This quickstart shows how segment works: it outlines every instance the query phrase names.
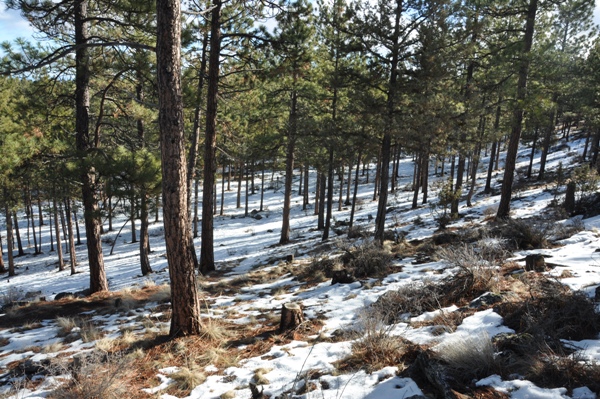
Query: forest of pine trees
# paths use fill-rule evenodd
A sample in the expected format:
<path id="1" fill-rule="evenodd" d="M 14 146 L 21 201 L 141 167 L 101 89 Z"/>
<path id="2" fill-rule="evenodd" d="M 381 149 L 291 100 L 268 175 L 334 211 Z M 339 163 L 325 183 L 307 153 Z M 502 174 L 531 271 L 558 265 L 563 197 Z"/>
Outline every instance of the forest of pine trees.
<path id="1" fill-rule="evenodd" d="M 560 127 L 566 136 L 575 124 L 585 132 L 588 144 L 584 155 L 591 168 L 600 169 L 600 41 L 592 24 L 593 0 L 429 0 L 358 0 L 204 1 L 6 0 L 7 8 L 19 10 L 43 41 L 3 43 L 0 76 L 0 196 L 6 223 L 7 273 L 14 273 L 13 234 L 17 214 L 30 216 L 32 229 L 51 221 L 33 220 L 32 204 L 41 207 L 51 219 L 60 268 L 65 267 L 61 242 L 74 254 L 78 215 L 84 223 L 92 293 L 108 289 L 102 253 L 102 229 L 116 229 L 114 209 L 126 209 L 128 222 L 140 219 L 139 242 L 141 273 L 150 274 L 148 224 L 162 210 L 172 292 L 172 336 L 197 334 L 201 329 L 195 274 L 215 271 L 213 244 L 213 215 L 224 212 L 215 191 L 217 178 L 242 180 L 275 169 L 285 172 L 280 245 L 290 242 L 290 215 L 293 173 L 317 170 L 318 187 L 303 187 L 303 207 L 314 206 L 323 240 L 328 240 L 334 206 L 335 177 L 351 179 L 363 164 L 377 164 L 375 200 L 379 202 L 373 238 L 383 242 L 389 193 L 395 192 L 399 156 L 414 156 L 413 207 L 428 201 L 428 171 L 432 164 L 444 160 L 452 165 L 448 183 L 452 217 L 458 217 L 459 202 L 470 203 L 481 156 L 508 150 L 497 218 L 508 218 L 517 150 L 525 142 L 542 150 L 541 170 L 528 172 L 530 179 L 545 179 L 545 160 Z M 491 172 L 500 166 L 491 156 L 486 191 L 490 191 Z M 194 237 L 202 236 L 202 248 L 194 248 Z M 76 271 L 76 256 L 69 256 L 72 273 Z M 239 190 L 238 207 L 242 207 L 244 194 Z M 353 203 L 349 185 L 345 202 Z"/>

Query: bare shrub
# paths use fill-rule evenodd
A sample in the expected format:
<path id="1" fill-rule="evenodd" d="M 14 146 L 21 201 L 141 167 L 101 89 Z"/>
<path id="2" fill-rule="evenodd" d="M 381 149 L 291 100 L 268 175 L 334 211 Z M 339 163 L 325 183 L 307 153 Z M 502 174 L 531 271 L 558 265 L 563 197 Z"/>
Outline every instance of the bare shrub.
<path id="1" fill-rule="evenodd" d="M 552 223 L 543 222 L 532 219 L 509 219 L 508 221 L 498 227 L 498 232 L 500 236 L 514 243 L 516 247 L 522 249 L 535 249 L 546 248 L 548 245 L 548 239 L 551 234 Z"/>
<path id="2" fill-rule="evenodd" d="M 361 225 L 354 225 L 348 229 L 348 238 L 354 239 L 359 238 L 366 238 L 370 236 L 371 235 L 367 228 L 365 226 Z"/>
<path id="3" fill-rule="evenodd" d="M 425 312 L 435 310 L 440 308 L 440 296 L 439 287 L 432 283 L 416 283 L 405 285 L 394 291 L 388 291 L 378 298 L 378 300 L 371 307 L 373 312 L 378 313 L 387 324 L 400 322 L 403 318 L 419 315 Z"/>
<path id="4" fill-rule="evenodd" d="M 80 356 L 74 359 L 73 364 L 62 363 L 53 365 L 50 371 L 54 374 L 71 376 L 67 383 L 59 387 L 47 397 L 51 399 L 116 399 L 128 396 L 128 382 L 133 379 L 134 372 L 129 361 L 119 355 L 108 356 L 97 353 L 93 353 Z"/>
<path id="5" fill-rule="evenodd" d="M 530 334 L 555 346 L 560 346 L 560 340 L 566 339 L 573 340 L 596 339 L 600 330 L 600 316 L 596 311 L 595 304 L 585 293 L 574 291 L 557 281 L 544 278 L 539 278 L 526 282 L 530 291 L 530 297 L 517 303 L 509 303 L 498 306 L 497 310 L 504 318 L 504 324 L 518 332 Z"/>
<path id="6" fill-rule="evenodd" d="M 364 277 L 380 277 L 388 274 L 393 257 L 390 252 L 373 241 L 368 241 L 353 247 L 349 249 L 345 249 L 345 253 L 342 257 L 343 264 L 350 270 L 351 270 L 355 277 L 363 278 Z"/>
<path id="7" fill-rule="evenodd" d="M 464 245 L 442 248 L 438 253 L 438 257 L 444 260 L 449 264 L 458 268 L 457 272 L 443 280 L 441 284 L 442 295 L 444 299 L 443 304 L 445 306 L 456 303 L 460 303 L 464 300 L 470 300 L 486 292 L 490 291 L 494 292 L 498 290 L 499 274 L 495 267 L 490 266 L 489 262 L 486 260 L 470 246 Z"/>
<path id="8" fill-rule="evenodd" d="M 498 371 L 499 365 L 495 357 L 495 350 L 489 335 L 484 331 L 477 334 L 465 336 L 461 335 L 451 338 L 433 348 L 439 358 L 443 360 L 446 364 L 453 377 L 464 382 L 469 382 L 475 378 L 482 378 Z"/>
<path id="9" fill-rule="evenodd" d="M 520 372 L 528 379 L 540 386 L 551 388 L 565 387 L 570 390 L 579 387 L 586 386 L 594 392 L 600 392 L 600 364 L 583 358 L 575 354 L 565 354 L 564 351 L 555 351 L 547 347 L 543 351 L 539 352 L 520 363 Z"/>

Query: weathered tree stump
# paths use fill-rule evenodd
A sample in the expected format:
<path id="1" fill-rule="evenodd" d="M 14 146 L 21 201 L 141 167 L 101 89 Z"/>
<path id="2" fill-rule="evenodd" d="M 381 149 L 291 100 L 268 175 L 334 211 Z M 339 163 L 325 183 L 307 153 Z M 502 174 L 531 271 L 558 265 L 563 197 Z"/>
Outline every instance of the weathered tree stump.
<path id="1" fill-rule="evenodd" d="M 302 309 L 300 305 L 296 303 L 287 303 L 282 305 L 280 325 L 279 332 L 282 333 L 296 329 L 304 320 Z"/>
<path id="2" fill-rule="evenodd" d="M 575 208 L 575 201 L 576 183 L 570 180 L 567 184 L 566 189 L 565 200 L 563 206 L 566 212 L 570 215 L 574 212 Z"/>
<path id="3" fill-rule="evenodd" d="M 356 280 L 352 274 L 345 269 L 341 269 L 343 270 L 337 270 L 333 271 L 332 276 L 332 280 L 331 285 L 338 284 L 336 283 L 345 284 L 350 284 L 355 282 Z"/>
<path id="4" fill-rule="evenodd" d="M 540 254 L 532 254 L 526 256 L 525 261 L 525 271 L 531 271 L 542 272 L 546 270 L 546 264 L 544 256 Z"/>

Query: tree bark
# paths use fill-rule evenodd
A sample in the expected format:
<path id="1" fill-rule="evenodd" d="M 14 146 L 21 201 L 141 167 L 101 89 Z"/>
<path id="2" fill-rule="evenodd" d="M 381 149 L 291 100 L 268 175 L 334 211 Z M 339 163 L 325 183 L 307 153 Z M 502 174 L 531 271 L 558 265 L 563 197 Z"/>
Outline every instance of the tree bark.
<path id="1" fill-rule="evenodd" d="M 56 242 L 58 259 L 58 267 L 59 271 L 63 271 L 65 267 L 64 265 L 64 261 L 61 240 L 59 222 L 58 214 L 58 210 L 56 198 L 53 198 L 53 206 L 55 229 Z"/>
<path id="2" fill-rule="evenodd" d="M 20 257 L 25 255 L 23 248 L 20 232 L 18 220 L 16 211 L 12 211 L 14 226 L 17 244 L 18 252 L 18 256 Z"/>
<path id="3" fill-rule="evenodd" d="M 522 124 L 524 112 L 524 104 L 527 94 L 527 83 L 530 61 L 530 52 L 532 47 L 535 24 L 535 18 L 538 4 L 538 0 L 530 0 L 527 13 L 524 41 L 519 70 L 516 104 L 513 115 L 511 134 L 506 156 L 505 169 L 501 193 L 501 197 L 496 217 L 499 219 L 505 219 L 509 217 L 510 211 L 510 204 L 518 149 L 522 128 Z"/>
<path id="4" fill-rule="evenodd" d="M 214 238 L 213 195 L 216 167 L 216 127 L 218 107 L 218 95 L 221 41 L 221 10 L 222 4 L 221 0 L 214 0 L 211 15 L 210 51 L 209 55 L 207 103 L 204 156 L 202 218 L 202 235 L 200 265 L 200 273 L 205 274 L 215 270 L 214 249 Z"/>
<path id="5" fill-rule="evenodd" d="M 295 70 L 293 73 L 293 86 L 291 96 L 290 112 L 288 122 L 287 137 L 286 160 L 286 170 L 284 188 L 284 199 L 282 221 L 281 235 L 279 243 L 283 245 L 289 243 L 290 239 L 290 218 L 293 176 L 296 137 L 297 133 L 297 107 L 298 95 L 296 85 L 297 85 L 298 75 Z"/>
<path id="6" fill-rule="evenodd" d="M 171 337 L 199 334 L 201 330 L 199 297 L 196 284 L 195 267 L 191 252 L 192 243 L 188 238 L 191 234 L 187 204 L 187 173 L 186 169 L 184 123 L 181 80 L 181 3 L 176 0 L 157 0 L 157 75 L 158 79 L 159 121 L 163 190 L 163 218 L 167 256 L 171 286 L 171 298 L 172 314 L 170 330 Z M 212 206 L 207 211 L 212 212 Z"/>
<path id="7" fill-rule="evenodd" d="M 67 221 L 67 228 L 69 243 L 70 267 L 71 271 L 71 275 L 76 274 L 76 267 L 77 263 L 75 247 L 75 242 L 74 238 L 72 218 L 70 206 L 70 199 L 66 198 L 64 200 L 65 209 L 65 213 Z"/>
<path id="8" fill-rule="evenodd" d="M 89 50 L 86 46 L 89 37 L 88 29 L 89 23 L 87 11 L 88 0 L 75 0 L 74 4 L 75 16 L 75 43 L 77 47 L 75 55 L 76 68 L 75 79 L 76 86 L 75 90 L 76 112 L 75 124 L 76 136 L 76 146 L 80 156 L 84 157 L 99 144 L 90 138 L 89 126 L 90 92 L 89 86 L 90 78 L 90 71 L 89 67 L 90 61 Z M 96 193 L 97 185 L 97 175 L 94 166 L 87 166 L 82 162 L 80 176 L 84 209 L 84 215 L 90 275 L 90 293 L 109 290 L 104 267 L 101 239 L 101 222 Z"/>
<path id="9" fill-rule="evenodd" d="M 357 194 L 358 189 L 359 177 L 360 164 L 362 152 L 360 151 L 359 151 L 357 159 L 357 167 L 355 172 L 354 189 L 350 216 L 349 227 L 349 232 L 350 234 L 350 230 L 353 226 L 353 222 L 355 213 Z"/>
<path id="10" fill-rule="evenodd" d="M 5 214 L 6 219 L 7 243 L 7 255 L 9 268 L 8 269 L 8 273 L 9 277 L 15 275 L 15 270 L 13 240 L 13 229 L 12 222 L 11 213 L 7 198 L 8 197 L 6 188 L 4 190 Z"/>
<path id="11" fill-rule="evenodd" d="M 331 226 L 332 212 L 333 193 L 334 189 L 333 174 L 333 164 L 334 150 L 332 145 L 329 151 L 327 186 L 327 211 L 325 221 L 324 231 L 322 237 L 322 241 L 326 241 L 329 237 L 329 231 Z"/>

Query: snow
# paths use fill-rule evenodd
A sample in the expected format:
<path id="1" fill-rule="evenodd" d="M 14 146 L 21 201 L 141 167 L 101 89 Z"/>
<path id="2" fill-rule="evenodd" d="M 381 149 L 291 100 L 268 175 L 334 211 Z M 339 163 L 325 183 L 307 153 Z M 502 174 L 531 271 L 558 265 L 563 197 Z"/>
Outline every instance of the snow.
<path id="1" fill-rule="evenodd" d="M 253 325 L 278 312 L 282 304 L 291 301 L 301 303 L 308 319 L 320 319 L 323 323 L 321 330 L 310 342 L 295 340 L 285 344 L 275 344 L 265 353 L 243 360 L 236 366 L 221 370 L 213 364 L 205 367 L 206 381 L 193 389 L 186 398 L 195 399 L 217 398 L 232 391 L 236 398 L 249 398 L 248 384 L 253 381 L 255 370 L 265 369 L 264 393 L 274 398 L 305 384 L 305 373 L 318 371 L 319 376 L 314 382 L 319 392 L 293 396 L 299 398 L 363 399 L 408 398 L 424 394 L 414 380 L 397 376 L 397 367 L 387 367 L 367 373 L 363 370 L 351 373 L 338 373 L 335 363 L 351 353 L 352 340 L 329 342 L 335 331 L 359 330 L 361 314 L 385 292 L 425 281 L 436 281 L 452 273 L 443 259 L 415 265 L 413 257 L 394 260 L 397 270 L 377 283 L 370 281 L 331 285 L 329 281 L 311 286 L 299 282 L 289 273 L 274 280 L 245 286 L 236 294 L 212 296 L 207 292 L 200 292 L 208 310 L 202 317 L 223 318 L 240 325 Z M 243 209 L 235 209 L 235 189 L 226 193 L 225 216 L 215 216 L 215 258 L 224 275 L 219 281 L 203 281 L 207 286 L 229 281 L 257 270 L 268 272 L 280 266 L 286 255 L 295 254 L 295 262 L 307 264 L 313 259 L 310 250 L 321 243 L 319 232 L 312 230 L 315 220 L 311 209 L 302 212 L 298 196 L 294 195 L 291 222 L 293 243 L 286 246 L 278 246 L 281 225 L 282 191 L 265 190 L 263 219 L 243 218 Z M 58 293 L 83 291 L 90 284 L 85 246 L 77 247 L 78 274 L 56 271 L 56 255 L 49 252 L 49 233 L 43 228 L 43 255 L 17 257 L 17 276 L 0 279 L 0 287 L 5 299 L 39 291 L 38 295 L 50 300 Z M 546 261 L 558 265 L 548 275 L 557 277 L 568 271 L 568 276 L 559 280 L 574 290 L 582 290 L 592 297 L 600 283 L 600 216 L 582 220 L 564 220 L 564 224 L 584 222 L 585 230 L 560 241 L 557 247 L 543 250 L 515 252 L 514 259 L 521 261 L 528 253 L 542 253 L 550 257 Z M 104 257 L 110 288 L 114 291 L 168 283 L 167 263 L 161 223 L 151 225 L 151 263 L 154 273 L 146 277 L 140 275 L 137 244 L 130 243 L 129 225 L 118 235 L 115 231 L 104 234 Z M 84 343 L 80 340 L 64 344 L 59 352 L 45 353 L 44 348 L 63 342 L 58 333 L 57 321 L 49 318 L 25 329 L 0 329 L 0 373 L 6 373 L 13 362 L 28 359 L 36 361 L 58 356 L 70 356 L 95 347 L 95 342 Z M 431 327 L 411 327 L 412 323 L 431 320 L 440 315 L 460 311 L 457 305 L 407 318 L 390 328 L 389 333 L 422 345 L 441 345 L 484 334 L 490 337 L 514 331 L 504 325 L 501 316 L 492 309 L 478 311 L 464 319 L 454 332 L 435 333 Z M 429 206 L 411 209 L 412 192 L 399 190 L 390 199 L 389 206 L 395 209 L 386 217 L 390 227 L 406 235 L 406 241 L 429 238 L 437 229 Z M 525 380 L 503 380 L 497 374 L 477 381 L 477 386 L 488 386 L 508 394 L 511 399 L 595 399 L 598 395 L 585 386 L 575 389 L 569 394 L 566 388 L 545 389 Z M 156 303 L 148 303 L 144 308 L 132 309 L 128 313 L 98 314 L 92 311 L 90 320 L 111 337 L 118 337 L 127 328 L 138 334 L 144 329 L 159 329 L 167 323 L 159 321 L 163 313 L 155 311 Z M 554 198 L 554 194 L 540 187 L 519 191 L 511 205 L 513 217 L 527 218 L 539 214 Z M 468 216 L 453 223 L 452 228 L 483 223 L 484 212 L 497 206 L 500 197 L 477 193 L 472 209 L 461 204 L 460 212 Z M 368 229 L 372 229 L 377 203 L 371 201 L 373 185 L 361 184 L 356 222 Z M 173 382 L 169 375 L 177 371 L 175 366 L 156 370 L 154 385 L 143 388 L 145 392 L 166 399 L 175 397 L 162 392 Z M 575 356 L 600 363 L 600 339 L 581 341 L 564 341 L 576 350 Z M 13 398 L 45 398 L 58 381 L 48 376 L 44 382 L 32 390 L 22 388 Z M 413 163 L 404 158 L 400 164 L 400 187 L 408 186 L 412 178 Z M 548 157 L 548 168 L 556 168 L 559 161 L 565 161 L 566 151 L 559 151 Z M 336 220 L 349 220 L 349 209 L 333 213 Z M 250 198 L 250 210 L 257 209 L 260 192 Z M 140 320 L 152 321 L 153 327 L 140 327 Z M 581 140 L 569 143 L 576 151 L 582 144 Z M 108 242 L 114 240 L 116 244 L 112 256 Z M 0 391 L 0 395 L 9 393 L 8 383 Z M 529 159 L 524 159 L 516 168 L 527 165 Z M 430 189 L 430 199 L 435 202 L 435 192 Z M 498 245 L 493 239 L 487 239 L 490 245 Z M 195 242 L 197 249 L 202 241 L 199 237 Z M 228 316 L 230 311 L 237 313 L 235 318 Z M 418 219 L 423 222 L 418 226 L 413 222 Z M 482 170 L 478 178 L 486 178 Z"/>

